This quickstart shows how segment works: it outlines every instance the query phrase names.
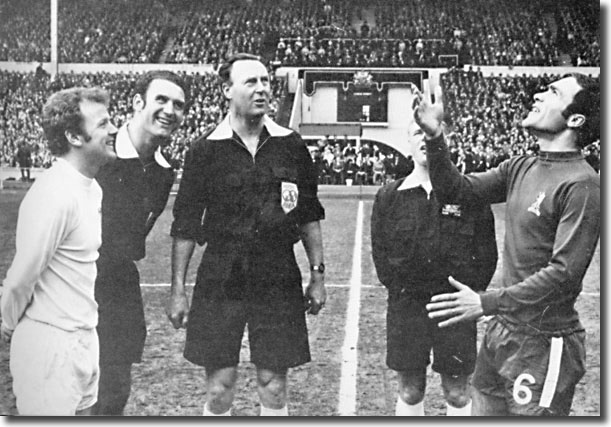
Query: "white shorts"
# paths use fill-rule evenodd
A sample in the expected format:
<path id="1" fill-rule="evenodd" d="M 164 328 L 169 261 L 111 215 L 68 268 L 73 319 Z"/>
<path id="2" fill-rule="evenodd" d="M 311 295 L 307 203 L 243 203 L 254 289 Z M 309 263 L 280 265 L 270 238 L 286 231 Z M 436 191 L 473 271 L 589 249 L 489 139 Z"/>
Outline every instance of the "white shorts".
<path id="1" fill-rule="evenodd" d="M 10 369 L 13 379 L 13 391 L 15 395 L 17 409 L 20 415 L 68 416 L 93 406 L 97 401 L 99 374 L 99 343 L 96 329 L 70 332 L 24 317 L 17 326 L 11 339 L 10 360 Z"/>

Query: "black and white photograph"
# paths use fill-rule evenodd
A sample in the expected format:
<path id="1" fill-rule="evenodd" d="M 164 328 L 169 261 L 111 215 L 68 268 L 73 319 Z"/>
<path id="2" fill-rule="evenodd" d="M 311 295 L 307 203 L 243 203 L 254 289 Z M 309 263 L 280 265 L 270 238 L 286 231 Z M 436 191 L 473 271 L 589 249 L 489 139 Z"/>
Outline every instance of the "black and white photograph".
<path id="1" fill-rule="evenodd" d="M 592 417 L 604 421 L 604 333 L 601 296 L 601 48 L 608 0 L 0 0 L 0 423 L 23 417 L 69 417 L 219 417 L 300 417 L 323 417 L 325 423 L 352 417 L 495 417 Z"/>

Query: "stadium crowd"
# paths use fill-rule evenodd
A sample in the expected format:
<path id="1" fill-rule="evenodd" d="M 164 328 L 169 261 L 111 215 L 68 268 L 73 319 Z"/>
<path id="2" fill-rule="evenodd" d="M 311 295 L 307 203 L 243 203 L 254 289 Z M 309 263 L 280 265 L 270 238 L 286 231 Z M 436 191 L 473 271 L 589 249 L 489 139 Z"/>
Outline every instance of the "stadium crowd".
<path id="1" fill-rule="evenodd" d="M 554 74 L 505 76 L 503 75 L 484 77 L 480 70 L 470 69 L 466 71 L 453 69 L 441 75 L 441 82 L 448 113 L 448 120 L 453 126 L 453 130 L 448 136 L 454 161 L 459 165 L 464 173 L 486 170 L 497 165 L 502 161 L 512 156 L 537 153 L 538 147 L 535 139 L 519 124 L 529 111 L 533 101 L 532 95 L 546 87 L 549 83 L 561 77 Z M 599 141 L 585 148 L 585 153 L 590 164 L 599 171 Z"/>
<path id="2" fill-rule="evenodd" d="M 114 62 L 137 63 L 160 62 L 217 64 L 224 58 L 240 50 L 266 56 L 272 65 L 401 67 L 449 65 L 454 61 L 484 65 L 554 65 L 564 51 L 575 65 L 600 66 L 599 21 L 597 5 L 566 0 L 553 1 L 501 0 L 492 7 L 484 0 L 416 0 L 373 2 L 341 0 L 229 0 L 224 2 L 185 0 L 117 0 L 109 3 L 90 0 L 63 0 L 59 2 L 59 53 L 61 62 Z M 453 131 L 448 135 L 454 160 L 465 172 L 490 168 L 509 156 L 537 151 L 536 141 L 517 125 L 529 107 L 532 93 L 554 76 L 483 76 L 479 71 L 450 71 L 441 77 Z M 33 167 L 49 166 L 52 159 L 44 145 L 38 120 L 40 109 L 49 92 L 79 84 L 104 86 L 112 91 L 111 111 L 118 126 L 131 116 L 128 99 L 136 76 L 130 73 L 60 74 L 52 83 L 44 73 L 0 73 L 0 164 L 15 165 L 17 148 L 24 143 L 30 147 Z M 353 154 L 355 147 L 340 135 L 327 138 L 311 151 L 319 165 L 321 182 L 338 183 L 379 183 L 404 173 L 399 154 L 365 143 Z M 0 22 L 0 61 L 49 61 L 49 2 L 38 0 L 10 0 L 0 3 L 0 15 L 6 18 Z M 190 142 L 210 129 L 224 114 L 227 107 L 213 74 L 193 74 L 186 77 L 192 83 L 191 104 L 184 123 L 168 150 L 176 166 L 180 166 Z M 598 169 L 600 155 L 598 143 L 585 148 L 591 164 Z M 273 110 L 277 110 L 285 85 L 275 81 Z M 447 55 L 450 62 L 444 64 L 443 55 Z"/>
<path id="3" fill-rule="evenodd" d="M 46 148 L 39 120 L 42 106 L 50 93 L 62 89 L 79 85 L 90 86 L 100 86 L 109 90 L 111 94 L 110 112 L 115 124 L 119 126 L 131 117 L 131 104 L 130 99 L 138 74 L 134 73 L 59 73 L 53 81 L 45 74 L 0 71 L 0 165 L 15 166 L 17 149 L 22 142 L 28 144 L 31 150 L 33 167 L 48 167 L 53 159 Z M 190 143 L 216 125 L 226 113 L 226 100 L 222 95 L 216 74 L 209 73 L 199 74 L 185 74 L 184 78 L 189 82 L 191 103 L 183 125 L 174 135 L 173 143 L 167 149 L 167 153 L 177 168 L 181 166 L 186 151 Z M 270 115 L 274 117 L 278 107 L 278 100 L 282 95 L 284 80 L 274 80 Z"/>
<path id="4" fill-rule="evenodd" d="M 183 0 L 147 0 L 102 2 L 91 0 L 62 0 L 59 4 L 59 53 L 61 62 L 196 63 L 217 64 L 228 55 L 240 51 L 260 55 L 280 65 L 355 66 L 434 66 L 471 63 L 481 65 L 555 65 L 566 57 L 575 65 L 600 66 L 599 23 L 598 4 L 585 2 L 509 0 L 496 1 L 493 8 L 487 0 L 416 0 L 373 2 L 338 0 L 230 0 L 222 2 Z M 0 60 L 19 61 L 48 61 L 50 47 L 48 2 L 37 0 L 9 0 L 0 6 L 3 19 L 0 23 Z"/>
<path id="5" fill-rule="evenodd" d="M 512 156 L 537 153 L 537 142 L 517 124 L 530 108 L 533 93 L 558 76 L 544 74 L 536 77 L 524 75 L 484 77 L 479 70 L 464 71 L 453 69 L 442 75 L 441 81 L 448 113 L 448 121 L 453 125 L 448 137 L 454 162 L 465 172 L 485 170 Z M 0 165 L 17 166 L 17 148 L 24 142 L 30 147 L 33 167 L 48 167 L 53 159 L 45 146 L 39 121 L 41 107 L 50 92 L 77 85 L 98 85 L 109 89 L 112 97 L 110 111 L 116 125 L 122 125 L 131 115 L 131 106 L 129 100 L 137 75 L 133 73 L 114 74 L 104 72 L 87 74 L 61 73 L 51 82 L 46 74 L 0 71 Z M 330 135 L 311 145 L 312 156 L 317 165 L 321 184 L 344 184 L 349 180 L 355 184 L 379 184 L 406 175 L 410 169 L 409 161 L 387 146 L 364 140 L 358 148 L 355 141 L 342 136 Z M 218 123 L 226 112 L 227 106 L 218 84 L 216 75 L 212 73 L 184 74 L 191 88 L 189 109 L 183 126 L 176 132 L 172 144 L 166 149 L 176 168 L 180 168 L 190 143 Z M 271 116 L 275 116 L 286 87 L 283 79 L 274 79 Z M 600 148 L 598 142 L 586 148 L 585 153 L 593 167 L 598 170 L 600 162 Z"/>
<path id="6" fill-rule="evenodd" d="M 544 74 L 539 76 L 506 76 L 502 75 L 485 77 L 480 70 L 471 69 L 467 71 L 453 69 L 441 75 L 441 83 L 448 113 L 447 120 L 451 130 L 447 136 L 452 159 L 463 173 L 484 171 L 496 166 L 508 158 L 519 155 L 535 155 L 538 150 L 536 139 L 518 125 L 530 109 L 533 94 L 561 76 Z M 383 145 L 382 150 L 376 145 L 365 142 L 358 149 L 355 142 L 328 136 L 318 142 L 318 146 L 310 151 L 318 167 L 321 184 L 345 184 L 347 179 L 356 184 L 378 184 L 405 176 L 411 169 L 410 160 L 406 161 L 395 151 Z M 584 156 L 597 172 L 600 168 L 600 142 L 598 141 L 584 148 Z"/>
<path id="7" fill-rule="evenodd" d="M 50 15 L 47 2 L 42 8 L 39 0 L 22 0 L 16 1 L 0 1 L 0 61 L 30 62 L 41 61 L 50 61 Z"/>
<path id="8" fill-rule="evenodd" d="M 58 29 L 59 39 L 58 44 L 61 61 L 79 63 L 106 63 L 110 62 L 127 63 L 142 63 L 157 62 L 163 49 L 167 31 L 164 24 L 171 19 L 170 11 L 158 0 L 150 1 L 136 0 L 105 2 L 64 0 L 59 2 L 60 8 Z"/>
<path id="9" fill-rule="evenodd" d="M 372 141 L 361 141 L 360 145 L 357 141 L 349 139 L 345 136 L 338 138 L 334 135 L 327 135 L 317 141 L 315 145 L 310 145 L 310 153 L 318 171 L 319 184 L 347 185 L 380 185 L 406 175 L 410 172 L 413 167 L 410 160 L 404 157 L 391 147 L 377 144 Z"/>

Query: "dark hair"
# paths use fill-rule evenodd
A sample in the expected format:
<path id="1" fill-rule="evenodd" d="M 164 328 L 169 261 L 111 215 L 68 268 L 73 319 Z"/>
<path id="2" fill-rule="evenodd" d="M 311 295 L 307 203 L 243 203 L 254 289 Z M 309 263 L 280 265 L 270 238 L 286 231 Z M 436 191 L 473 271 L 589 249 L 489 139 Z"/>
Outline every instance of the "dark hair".
<path id="1" fill-rule="evenodd" d="M 600 83 L 598 79 L 579 73 L 564 74 L 563 78 L 571 77 L 576 79 L 577 83 L 582 88 L 575 95 L 572 103 L 566 107 L 562 114 L 566 118 L 573 114 L 582 114 L 585 118 L 585 123 L 576 130 L 578 136 L 577 143 L 582 148 L 600 138 Z"/>
<path id="2" fill-rule="evenodd" d="M 188 103 L 189 92 L 189 88 L 185 80 L 179 75 L 173 72 L 165 70 L 153 70 L 145 73 L 137 79 L 134 90 L 134 94 L 140 94 L 144 102 L 146 99 L 146 93 L 148 90 L 152 81 L 160 79 L 169 81 L 177 85 L 183 90 L 185 98 L 185 103 Z"/>
<path id="3" fill-rule="evenodd" d="M 218 70 L 218 74 L 221 80 L 221 83 L 230 83 L 230 78 L 231 70 L 234 63 L 241 60 L 250 60 L 261 61 L 260 57 L 252 54 L 244 53 L 238 53 L 231 56 L 220 66 Z"/>
<path id="4" fill-rule="evenodd" d="M 86 88 L 84 87 L 72 87 L 74 88 L 65 89 L 55 93 L 50 96 L 43 108 L 42 117 L 42 126 L 46 137 L 48 141 L 48 148 L 53 155 L 59 156 L 69 152 L 70 146 L 65 134 L 68 131 L 77 135 L 84 135 L 83 124 L 83 116 L 80 107 L 82 102 L 87 101 L 95 103 L 103 104 L 108 107 L 110 97 L 107 91 L 99 87 Z"/>

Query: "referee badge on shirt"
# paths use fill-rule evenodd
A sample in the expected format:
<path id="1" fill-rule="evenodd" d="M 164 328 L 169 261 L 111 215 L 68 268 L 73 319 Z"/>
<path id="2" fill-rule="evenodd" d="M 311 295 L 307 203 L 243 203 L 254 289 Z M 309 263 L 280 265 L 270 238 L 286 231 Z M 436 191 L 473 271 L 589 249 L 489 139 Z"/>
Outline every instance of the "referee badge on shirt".
<path id="1" fill-rule="evenodd" d="M 461 205 L 455 204 L 444 204 L 442 208 L 442 215 L 457 217 L 461 217 L 462 213 L 461 209 Z"/>
<path id="2" fill-rule="evenodd" d="M 281 202 L 283 211 L 287 214 L 296 208 L 298 199 L 298 188 L 296 184 L 289 182 L 281 182 Z"/>

